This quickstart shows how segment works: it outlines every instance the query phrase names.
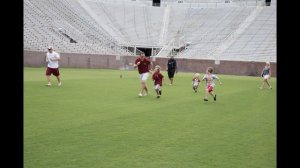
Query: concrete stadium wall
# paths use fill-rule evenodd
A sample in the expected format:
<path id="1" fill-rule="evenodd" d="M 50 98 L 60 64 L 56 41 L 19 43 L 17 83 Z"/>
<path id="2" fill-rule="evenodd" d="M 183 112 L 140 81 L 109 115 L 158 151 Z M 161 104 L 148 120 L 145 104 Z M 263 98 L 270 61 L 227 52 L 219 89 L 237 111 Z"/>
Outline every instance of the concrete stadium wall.
<path id="1" fill-rule="evenodd" d="M 238 75 L 247 76 L 260 76 L 262 70 L 265 64 L 264 62 L 258 62 L 236 61 L 220 61 L 220 64 L 215 64 L 214 60 L 187 59 L 185 58 L 176 58 L 179 72 L 194 72 L 205 73 L 206 68 L 210 66 L 214 68 L 214 72 L 218 74 Z M 126 56 L 106 55 L 86 54 L 64 53 L 60 53 L 61 59 L 60 63 L 60 67 L 77 68 L 91 68 L 108 69 L 112 69 L 133 70 L 132 66 L 137 56 Z M 24 67 L 46 67 L 45 56 L 47 52 L 29 51 L 24 51 L 23 55 L 24 59 Z M 168 58 L 152 58 L 153 65 L 160 65 L 163 71 L 166 67 Z M 271 63 L 272 76 L 276 78 L 276 70 L 277 68 L 276 63 Z"/>

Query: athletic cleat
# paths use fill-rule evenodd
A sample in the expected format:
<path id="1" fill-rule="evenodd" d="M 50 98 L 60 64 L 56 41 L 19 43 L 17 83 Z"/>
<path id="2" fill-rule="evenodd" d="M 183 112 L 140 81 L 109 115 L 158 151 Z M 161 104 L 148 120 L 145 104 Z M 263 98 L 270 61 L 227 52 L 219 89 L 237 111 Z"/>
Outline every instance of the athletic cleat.
<path id="1" fill-rule="evenodd" d="M 216 94 L 214 97 L 214 101 L 216 101 Z"/>
<path id="2" fill-rule="evenodd" d="M 61 86 L 61 82 L 60 83 L 59 81 L 58 86 Z"/>
<path id="3" fill-rule="evenodd" d="M 259 89 L 264 89 L 261 87 L 259 87 Z"/>
<path id="4" fill-rule="evenodd" d="M 160 95 L 157 95 L 157 98 L 160 98 Z"/>
<path id="5" fill-rule="evenodd" d="M 208 99 L 204 98 L 204 101 L 208 101 Z"/>
<path id="6" fill-rule="evenodd" d="M 139 93 L 138 96 L 141 97 L 142 95 L 142 93 Z"/>
<path id="7" fill-rule="evenodd" d="M 269 88 L 270 89 L 272 89 L 271 85 Z"/>
<path id="8" fill-rule="evenodd" d="M 44 86 L 49 86 L 50 88 L 51 84 L 49 83 Z"/>

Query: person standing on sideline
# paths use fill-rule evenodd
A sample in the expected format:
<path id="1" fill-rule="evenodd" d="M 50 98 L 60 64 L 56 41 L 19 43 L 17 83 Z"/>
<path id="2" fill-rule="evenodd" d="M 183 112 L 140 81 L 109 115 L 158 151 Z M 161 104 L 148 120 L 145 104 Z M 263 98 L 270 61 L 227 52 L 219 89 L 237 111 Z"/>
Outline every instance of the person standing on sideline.
<path id="1" fill-rule="evenodd" d="M 197 90 L 200 83 L 201 82 L 199 78 L 200 74 L 199 73 L 195 73 L 193 76 L 192 81 L 192 86 L 194 87 L 192 87 L 195 93 L 197 93 Z"/>
<path id="2" fill-rule="evenodd" d="M 152 80 L 154 81 L 154 88 L 157 94 L 157 98 L 161 98 L 160 97 L 162 93 L 162 89 L 161 91 L 164 76 L 160 73 L 160 71 L 161 67 L 158 65 L 156 65 L 155 68 L 154 72 L 152 76 Z"/>
<path id="3" fill-rule="evenodd" d="M 265 85 L 266 84 L 267 84 L 269 89 L 273 89 L 272 88 L 268 80 L 270 79 L 271 75 L 271 70 L 270 63 L 268 62 L 266 62 L 265 66 L 262 71 L 261 76 L 262 78 L 263 76 L 263 81 L 261 86 L 258 88 L 263 89 Z"/>
<path id="4" fill-rule="evenodd" d="M 215 102 L 216 100 L 216 94 L 213 93 L 213 90 L 215 86 L 214 80 L 216 79 L 218 80 L 220 85 L 222 85 L 221 81 L 220 80 L 217 76 L 218 75 L 212 74 L 213 70 L 213 68 L 212 67 L 208 67 L 206 71 L 206 73 L 203 78 L 202 81 L 205 80 L 206 82 L 206 90 L 205 88 L 206 94 L 204 100 L 204 101 L 208 101 L 208 97 L 209 93 L 213 98 Z"/>
<path id="5" fill-rule="evenodd" d="M 141 53 L 139 57 L 139 58 L 136 59 L 134 64 L 134 68 L 138 67 L 138 71 L 140 75 L 141 83 L 141 89 L 139 94 L 137 95 L 140 96 L 147 96 L 148 94 L 148 89 L 146 83 L 149 73 L 151 73 L 150 71 L 152 68 L 152 62 L 147 58 L 145 58 L 145 54 L 143 53 Z"/>
<path id="6" fill-rule="evenodd" d="M 173 80 L 175 72 L 177 73 L 177 63 L 173 56 L 171 56 L 167 63 L 167 67 L 166 69 L 168 73 L 168 77 L 170 81 L 170 85 L 173 85 Z"/>
<path id="7" fill-rule="evenodd" d="M 57 52 L 53 51 L 53 47 L 51 46 L 48 47 L 48 52 L 46 53 L 45 60 L 48 64 L 47 63 L 46 75 L 48 83 L 46 86 L 51 86 L 51 79 L 50 77 L 52 73 L 55 77 L 56 76 L 58 82 L 58 86 L 61 86 L 61 82 L 59 68 L 59 63 L 58 63 L 60 60 L 61 59 L 59 54 Z"/>

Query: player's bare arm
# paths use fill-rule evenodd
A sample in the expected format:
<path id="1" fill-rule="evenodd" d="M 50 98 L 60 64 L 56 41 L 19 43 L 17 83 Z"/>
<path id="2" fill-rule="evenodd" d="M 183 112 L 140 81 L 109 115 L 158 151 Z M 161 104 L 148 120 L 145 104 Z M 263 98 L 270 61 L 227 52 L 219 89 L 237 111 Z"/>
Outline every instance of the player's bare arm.
<path id="1" fill-rule="evenodd" d="M 140 66 L 140 62 L 138 62 L 132 66 L 134 66 L 135 69 L 139 64 Z"/>

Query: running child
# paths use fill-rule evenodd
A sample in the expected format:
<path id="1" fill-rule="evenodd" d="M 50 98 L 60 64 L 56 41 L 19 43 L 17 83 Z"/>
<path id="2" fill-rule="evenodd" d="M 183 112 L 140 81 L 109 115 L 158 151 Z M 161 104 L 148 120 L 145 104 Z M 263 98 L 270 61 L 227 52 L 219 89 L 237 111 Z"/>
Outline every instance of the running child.
<path id="1" fill-rule="evenodd" d="M 206 73 L 203 78 L 202 81 L 205 80 L 206 82 L 206 90 L 205 88 L 206 94 L 204 100 L 204 101 L 208 101 L 208 95 L 211 95 L 213 98 L 215 102 L 216 100 L 216 94 L 214 94 L 213 90 L 215 86 L 215 85 L 214 81 L 216 78 L 221 86 L 222 84 L 220 80 L 217 75 L 213 74 L 211 73 L 213 73 L 213 69 L 212 67 L 208 67 L 206 71 Z"/>
<path id="2" fill-rule="evenodd" d="M 197 93 L 197 90 L 200 83 L 201 82 L 199 78 L 200 74 L 199 73 L 195 73 L 193 76 L 192 81 L 192 87 L 195 93 Z"/>
<path id="3" fill-rule="evenodd" d="M 161 91 L 164 76 L 160 73 L 160 71 L 161 67 L 158 65 L 156 65 L 154 71 L 153 76 L 152 74 L 152 79 L 154 82 L 154 88 L 157 94 L 157 98 L 161 98 L 160 97 L 162 93 L 162 89 Z"/>

